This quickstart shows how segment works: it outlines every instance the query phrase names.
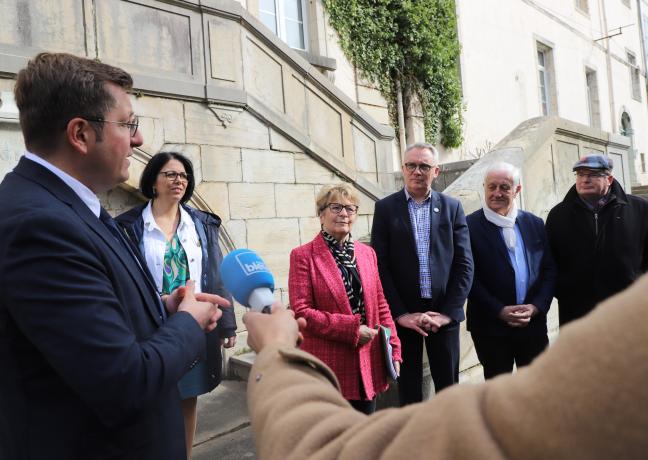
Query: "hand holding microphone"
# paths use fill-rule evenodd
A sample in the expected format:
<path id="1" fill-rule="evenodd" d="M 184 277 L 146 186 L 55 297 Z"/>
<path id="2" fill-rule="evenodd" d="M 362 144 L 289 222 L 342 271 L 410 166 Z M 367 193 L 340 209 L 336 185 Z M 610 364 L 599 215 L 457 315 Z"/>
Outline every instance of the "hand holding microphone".
<path id="1" fill-rule="evenodd" d="M 243 318 L 248 330 L 248 344 L 254 351 L 258 352 L 266 346 L 273 344 L 280 344 L 293 346 L 299 343 L 303 338 L 301 331 L 305 328 L 306 323 L 304 319 L 294 320 L 294 313 L 280 305 L 274 298 L 274 278 L 263 261 L 255 252 L 249 249 L 238 249 L 228 254 L 223 260 L 221 267 L 221 277 L 226 288 L 239 303 L 251 309 Z"/>
<path id="2" fill-rule="evenodd" d="M 249 249 L 238 249 L 228 254 L 223 260 L 220 268 L 222 280 L 226 288 L 238 302 L 256 312 L 270 313 L 272 305 L 275 301 L 274 294 L 274 278 L 263 261 L 256 252 Z"/>

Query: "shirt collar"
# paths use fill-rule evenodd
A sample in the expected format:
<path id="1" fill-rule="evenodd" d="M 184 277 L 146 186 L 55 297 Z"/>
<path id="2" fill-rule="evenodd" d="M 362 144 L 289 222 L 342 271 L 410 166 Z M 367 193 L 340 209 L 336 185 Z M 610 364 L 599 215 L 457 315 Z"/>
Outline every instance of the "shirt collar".
<path id="1" fill-rule="evenodd" d="M 413 197 L 409 194 L 406 187 L 403 188 L 406 196 L 406 201 L 410 201 L 416 202 Z M 427 194 L 426 197 L 420 202 L 422 203 L 430 199 L 431 197 L 431 195 L 432 189 L 430 189 Z"/>
<path id="2" fill-rule="evenodd" d="M 95 193 L 82 183 L 62 170 L 47 161 L 41 157 L 30 152 L 26 151 L 24 155 L 27 159 L 40 165 L 47 169 L 61 179 L 66 185 L 72 189 L 97 218 L 99 217 L 101 209 L 101 204 Z"/>
<path id="3" fill-rule="evenodd" d="M 152 210 L 152 200 L 150 200 L 147 205 L 142 212 L 142 217 L 144 224 L 144 228 L 148 231 L 152 231 L 156 229 L 162 231 L 157 224 L 153 215 Z M 187 226 L 193 223 L 191 217 L 185 209 L 180 205 L 180 219 L 177 231 L 179 231 L 183 229 Z"/>

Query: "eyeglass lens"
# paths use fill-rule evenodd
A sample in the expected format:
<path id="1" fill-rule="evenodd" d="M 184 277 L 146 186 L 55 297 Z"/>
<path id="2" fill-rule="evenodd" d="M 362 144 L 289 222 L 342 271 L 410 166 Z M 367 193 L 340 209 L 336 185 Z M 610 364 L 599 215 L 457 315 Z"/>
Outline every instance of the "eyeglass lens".
<path id="1" fill-rule="evenodd" d="M 593 178 L 606 177 L 608 174 L 602 172 L 596 173 L 589 173 L 581 171 L 578 171 L 575 173 L 577 177 L 582 178 Z"/>
<path id="2" fill-rule="evenodd" d="M 431 170 L 433 166 L 428 164 L 423 163 L 419 164 L 415 163 L 408 163 L 410 162 L 406 163 L 405 164 L 406 169 L 410 172 L 414 172 L 417 168 L 423 173 L 427 173 Z"/>
<path id="3" fill-rule="evenodd" d="M 173 181 L 177 180 L 178 178 L 183 181 L 187 181 L 188 180 L 188 176 L 187 174 L 183 172 L 167 171 L 162 171 L 161 174 L 165 175 L 166 178 Z"/>
<path id="4" fill-rule="evenodd" d="M 337 203 L 330 203 L 328 206 L 331 211 L 336 214 L 338 214 L 343 210 L 341 209 L 345 209 L 348 214 L 354 214 L 358 211 L 358 206 L 356 205 L 345 205 L 347 206 Z"/>

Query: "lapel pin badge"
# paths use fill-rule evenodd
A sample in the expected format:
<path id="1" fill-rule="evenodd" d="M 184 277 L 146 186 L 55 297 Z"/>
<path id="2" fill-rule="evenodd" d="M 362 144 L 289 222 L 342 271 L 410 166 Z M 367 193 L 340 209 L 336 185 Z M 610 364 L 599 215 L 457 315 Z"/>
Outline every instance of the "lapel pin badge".
<path id="1" fill-rule="evenodd" d="M 438 207 L 434 207 L 433 210 L 433 211 L 437 213 L 439 212 L 439 208 Z"/>

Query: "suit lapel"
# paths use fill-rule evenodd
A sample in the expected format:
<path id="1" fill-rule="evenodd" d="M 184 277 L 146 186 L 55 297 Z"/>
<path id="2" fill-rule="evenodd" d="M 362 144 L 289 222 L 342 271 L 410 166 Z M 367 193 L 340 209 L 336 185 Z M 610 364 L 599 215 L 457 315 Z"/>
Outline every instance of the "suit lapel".
<path id="1" fill-rule="evenodd" d="M 313 257 L 315 266 L 321 275 L 340 309 L 340 311 L 351 314 L 352 312 L 349 300 L 336 262 L 321 234 L 318 234 L 313 243 Z"/>
<path id="2" fill-rule="evenodd" d="M 398 198 L 396 208 L 396 215 L 398 215 L 398 219 L 402 226 L 403 231 L 406 233 L 406 239 L 409 243 L 412 251 L 416 254 L 416 241 L 415 243 L 413 228 L 410 217 L 408 204 L 404 189 L 403 189 L 397 197 Z"/>
<path id="3" fill-rule="evenodd" d="M 499 227 L 493 224 L 487 220 L 482 209 L 480 222 L 481 220 L 484 235 L 488 240 L 492 246 L 496 248 L 500 255 L 506 262 L 511 269 L 513 269 L 510 259 L 509 254 L 501 234 Z"/>
<path id="4" fill-rule="evenodd" d="M 439 194 L 435 191 L 431 191 L 430 200 L 430 207 L 429 211 L 430 219 L 430 248 L 434 239 L 435 235 L 438 235 L 438 230 L 440 218 L 441 210 L 441 203 Z"/>
<path id="5" fill-rule="evenodd" d="M 147 282 L 146 275 L 123 245 L 117 242 L 112 234 L 70 187 L 54 174 L 42 166 L 22 157 L 15 170 L 15 172 L 47 189 L 58 199 L 72 208 L 78 216 L 110 249 L 125 268 L 141 292 L 143 299 L 149 299 L 152 295 L 146 287 Z M 161 325 L 160 314 L 157 310 L 158 303 L 156 299 L 150 299 L 156 302 L 145 301 L 148 310 L 156 324 Z"/>

